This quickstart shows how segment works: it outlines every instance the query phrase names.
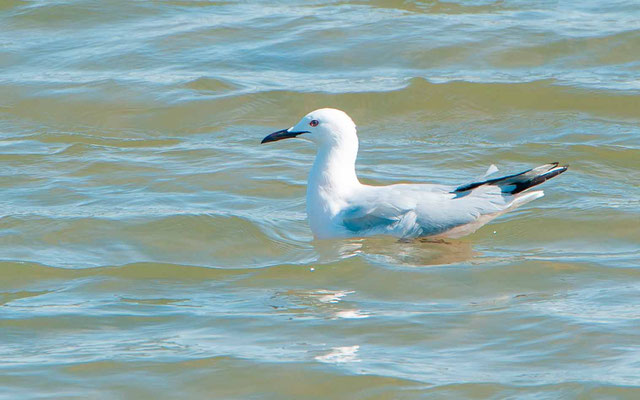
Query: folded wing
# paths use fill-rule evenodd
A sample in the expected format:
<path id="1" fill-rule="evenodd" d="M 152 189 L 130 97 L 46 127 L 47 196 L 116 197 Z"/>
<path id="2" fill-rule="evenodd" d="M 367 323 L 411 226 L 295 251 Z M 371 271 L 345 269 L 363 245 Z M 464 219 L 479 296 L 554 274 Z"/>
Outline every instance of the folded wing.
<path id="1" fill-rule="evenodd" d="M 403 184 L 379 187 L 371 186 L 363 186 L 363 190 L 338 216 L 341 224 L 350 236 L 364 236 L 386 234 L 401 237 L 411 237 L 440 235 L 455 237 L 472 232 L 496 217 L 543 195 L 541 191 L 523 193 L 523 191 L 538 185 L 566 171 L 568 166 L 560 166 L 556 163 L 549 163 L 517 174 L 475 182 L 456 187 L 421 184 Z M 494 172 L 495 168 L 488 170 L 488 174 Z"/>

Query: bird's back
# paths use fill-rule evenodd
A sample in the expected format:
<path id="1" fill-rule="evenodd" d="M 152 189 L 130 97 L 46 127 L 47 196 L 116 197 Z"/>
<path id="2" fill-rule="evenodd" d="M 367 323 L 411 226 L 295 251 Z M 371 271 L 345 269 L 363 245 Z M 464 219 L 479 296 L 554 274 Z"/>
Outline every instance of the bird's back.
<path id="1" fill-rule="evenodd" d="M 401 237 L 435 236 L 458 237 L 471 233 L 498 216 L 544 195 L 542 191 L 525 191 L 550 179 L 566 171 L 568 166 L 560 166 L 556 163 L 550 163 L 517 174 L 491 179 L 487 179 L 456 187 L 443 185 L 421 184 L 400 184 L 385 186 L 375 186 L 361 185 L 347 198 L 340 212 L 336 214 L 333 224 L 339 226 L 345 236 L 366 236 L 385 234 Z"/>
<path id="2" fill-rule="evenodd" d="M 457 227 L 474 222 L 484 215 L 499 213 L 505 211 L 513 200 L 511 195 L 504 196 L 497 187 L 482 187 L 465 196 L 458 196 L 453 192 L 455 187 L 442 185 L 420 184 L 399 184 L 387 186 L 371 186 L 363 185 L 349 200 L 348 204 L 337 216 L 338 222 L 344 226 L 347 236 L 365 236 L 385 234 L 401 237 L 431 236 L 443 234 Z"/>

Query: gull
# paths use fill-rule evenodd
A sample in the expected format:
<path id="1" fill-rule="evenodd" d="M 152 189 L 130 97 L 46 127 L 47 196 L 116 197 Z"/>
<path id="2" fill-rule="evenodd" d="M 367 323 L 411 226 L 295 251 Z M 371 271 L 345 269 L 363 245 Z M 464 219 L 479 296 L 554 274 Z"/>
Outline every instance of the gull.
<path id="1" fill-rule="evenodd" d="M 295 126 L 272 133 L 264 138 L 261 143 L 267 143 L 300 136 L 315 143 L 317 147 L 317 153 L 308 178 L 306 207 L 309 225 L 316 239 L 356 237 L 365 237 L 377 235 L 389 235 L 404 239 L 421 237 L 458 238 L 472 233 L 493 219 L 528 202 L 543 196 L 543 191 L 526 191 L 566 171 L 569 166 L 560 166 L 557 162 L 545 164 L 520 173 L 491 179 L 486 177 L 498 170 L 493 164 L 480 180 L 457 186 L 434 184 L 396 184 L 385 186 L 373 186 L 360 183 L 356 174 L 355 167 L 358 150 L 358 141 L 355 124 L 345 112 L 330 108 L 324 108 L 312 112 L 303 117 Z"/>

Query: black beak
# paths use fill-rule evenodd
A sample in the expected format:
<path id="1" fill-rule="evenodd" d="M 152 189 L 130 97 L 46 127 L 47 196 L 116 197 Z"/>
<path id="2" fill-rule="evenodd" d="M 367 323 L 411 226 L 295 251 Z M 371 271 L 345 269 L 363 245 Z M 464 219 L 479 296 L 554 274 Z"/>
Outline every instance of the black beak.
<path id="1" fill-rule="evenodd" d="M 261 144 L 272 142 L 284 139 L 293 138 L 299 135 L 304 133 L 308 133 L 310 131 L 290 131 L 287 129 L 282 129 L 284 130 L 277 131 L 265 137 L 261 142 Z"/>

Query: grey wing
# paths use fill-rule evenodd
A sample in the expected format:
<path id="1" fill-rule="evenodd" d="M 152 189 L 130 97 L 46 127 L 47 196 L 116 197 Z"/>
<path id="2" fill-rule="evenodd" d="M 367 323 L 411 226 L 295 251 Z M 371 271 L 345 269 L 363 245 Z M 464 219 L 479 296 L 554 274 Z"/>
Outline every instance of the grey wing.
<path id="1" fill-rule="evenodd" d="M 401 210 L 391 206 L 383 207 L 375 207 L 353 206 L 342 212 L 342 223 L 347 230 L 354 233 L 375 230 L 388 230 L 393 228 L 404 216 L 409 210 Z"/>
<path id="2" fill-rule="evenodd" d="M 442 190 L 435 190 L 429 185 L 408 185 L 402 184 L 383 187 L 367 187 L 366 192 L 341 213 L 341 222 L 345 229 L 352 234 L 365 236 L 376 234 L 386 234 L 401 237 L 411 237 L 434 234 L 441 230 L 439 226 L 430 226 L 429 221 L 423 221 L 422 209 L 425 203 L 431 203 L 435 200 L 441 200 L 452 195 Z"/>
<path id="3" fill-rule="evenodd" d="M 504 199 L 497 188 L 488 188 L 478 191 L 477 195 L 471 196 L 459 197 L 452 193 L 450 188 L 443 188 L 424 185 L 394 185 L 387 187 L 375 187 L 357 204 L 352 205 L 341 213 L 342 223 L 347 231 L 355 235 L 386 234 L 402 237 L 428 236 L 442 233 L 456 227 L 474 222 L 482 215 L 486 213 L 500 211 L 504 206 Z"/>

